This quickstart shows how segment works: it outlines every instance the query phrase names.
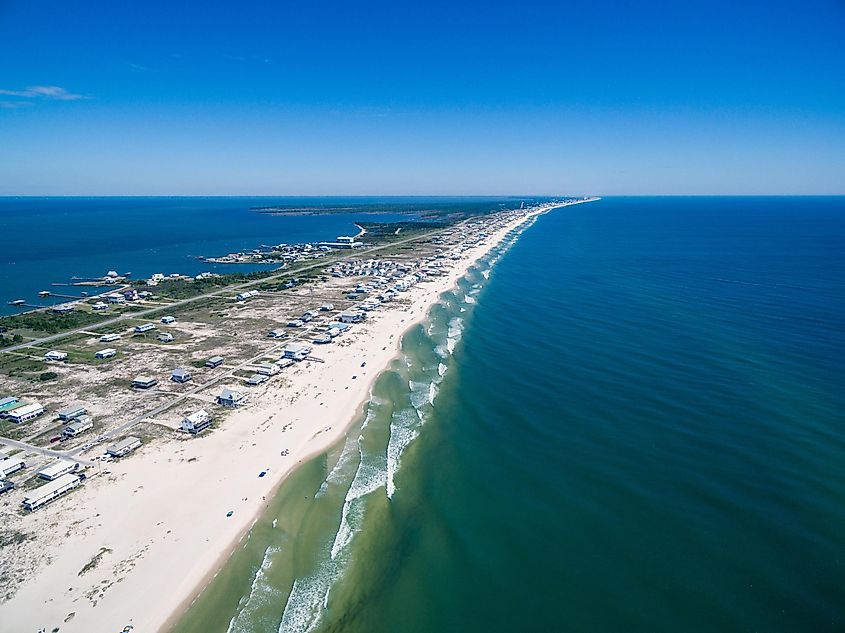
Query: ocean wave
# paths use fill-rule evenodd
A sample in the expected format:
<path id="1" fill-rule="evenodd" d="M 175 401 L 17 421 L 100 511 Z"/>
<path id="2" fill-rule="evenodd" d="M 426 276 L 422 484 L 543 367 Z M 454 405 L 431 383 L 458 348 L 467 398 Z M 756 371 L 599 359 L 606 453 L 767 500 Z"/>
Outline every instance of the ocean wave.
<path id="1" fill-rule="evenodd" d="M 255 610 L 271 602 L 275 602 L 282 593 L 269 582 L 264 582 L 268 570 L 272 563 L 273 557 L 281 551 L 281 547 L 269 546 L 265 551 L 262 561 L 251 584 L 249 591 L 239 605 L 239 610 L 232 618 L 227 629 L 227 633 L 247 633 L 253 630 Z"/>
<path id="2" fill-rule="evenodd" d="M 399 468 L 401 456 L 418 434 L 417 428 L 419 421 L 417 410 L 413 414 L 408 410 L 401 410 L 394 413 L 390 428 L 390 435 L 387 448 L 387 496 L 392 499 L 395 489 L 395 476 Z"/>
<path id="3" fill-rule="evenodd" d="M 319 623 L 321 616 L 320 604 L 326 604 L 328 593 L 334 580 L 334 574 L 329 570 L 320 570 L 322 571 L 305 578 L 299 578 L 295 580 L 284 610 L 278 633 L 306 633 L 313 630 Z"/>
<path id="4" fill-rule="evenodd" d="M 354 515 L 356 501 L 389 483 L 386 470 L 368 462 L 363 450 L 359 444 L 359 449 L 361 457 L 355 476 L 345 497 L 341 513 L 341 520 L 331 548 L 331 558 L 333 561 L 352 539 L 356 523 Z"/>
<path id="5" fill-rule="evenodd" d="M 438 366 L 438 375 L 442 377 L 445 373 L 448 368 L 445 364 L 441 362 Z"/>

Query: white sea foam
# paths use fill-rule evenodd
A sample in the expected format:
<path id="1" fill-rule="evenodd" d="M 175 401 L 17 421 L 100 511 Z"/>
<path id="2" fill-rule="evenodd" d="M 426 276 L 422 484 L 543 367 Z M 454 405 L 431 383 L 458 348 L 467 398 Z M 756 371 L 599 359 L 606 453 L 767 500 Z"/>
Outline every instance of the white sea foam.
<path id="1" fill-rule="evenodd" d="M 435 397 L 436 397 L 438 390 L 436 385 L 433 381 L 429 386 L 429 402 L 433 407 Z"/>
<path id="2" fill-rule="evenodd" d="M 386 476 L 385 470 L 373 464 L 365 457 L 363 449 L 359 448 L 361 458 L 353 480 L 345 497 L 341 515 L 340 525 L 331 548 L 331 557 L 333 561 L 343 549 L 351 540 L 354 533 L 355 524 L 355 502 L 359 499 L 390 483 Z"/>
<path id="3" fill-rule="evenodd" d="M 464 300 L 466 304 L 474 304 L 476 303 L 476 299 L 474 297 L 467 295 Z"/>
<path id="4" fill-rule="evenodd" d="M 390 428 L 390 436 L 387 448 L 387 498 L 392 498 L 395 491 L 395 475 L 399 468 L 401 456 L 418 434 L 417 427 L 419 423 L 417 410 L 412 413 L 406 409 L 394 413 Z"/>
<path id="5" fill-rule="evenodd" d="M 490 270 L 482 270 L 481 272 L 482 276 L 486 279 L 489 279 L 490 274 Z"/>
<path id="6" fill-rule="evenodd" d="M 335 577 L 330 571 L 322 569 L 310 577 L 302 578 L 296 578 L 286 604 L 278 631 L 280 633 L 306 633 L 313 630 L 319 623 L 321 616 L 319 605 L 324 604 L 327 599 L 327 594 Z"/>
<path id="7" fill-rule="evenodd" d="M 463 329 L 463 320 L 459 317 L 454 317 L 449 321 L 449 325 L 447 335 L 447 348 L 450 354 L 452 353 L 461 337 Z"/>
<path id="8" fill-rule="evenodd" d="M 266 573 L 272 563 L 273 557 L 281 551 L 281 547 L 270 546 L 265 551 L 264 556 L 251 585 L 250 589 L 245 598 L 241 600 L 242 605 L 232 618 L 227 629 L 227 633 L 246 633 L 252 630 L 254 611 L 272 601 L 276 601 L 281 594 L 280 590 L 274 587 L 272 583 L 265 582 Z"/>
<path id="9" fill-rule="evenodd" d="M 438 368 L 438 375 L 443 376 L 448 368 L 444 363 L 439 363 Z"/>

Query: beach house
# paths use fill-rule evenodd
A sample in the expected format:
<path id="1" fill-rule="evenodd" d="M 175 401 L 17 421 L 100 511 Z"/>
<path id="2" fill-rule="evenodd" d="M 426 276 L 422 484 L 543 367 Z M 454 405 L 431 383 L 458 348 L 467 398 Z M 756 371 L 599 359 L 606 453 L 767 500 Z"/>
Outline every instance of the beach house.
<path id="1" fill-rule="evenodd" d="M 19 424 L 37 418 L 45 412 L 44 408 L 38 401 L 30 404 L 26 404 L 10 411 L 6 412 L 6 416 L 12 423 Z"/>
<path id="2" fill-rule="evenodd" d="M 60 420 L 67 422 L 71 421 L 85 414 L 88 411 L 84 405 L 77 403 L 59 410 L 57 414 Z"/>
<path id="3" fill-rule="evenodd" d="M 274 329 L 268 333 L 268 338 L 279 339 L 285 338 L 289 335 L 286 332 L 280 329 Z"/>
<path id="4" fill-rule="evenodd" d="M 156 385 L 158 381 L 154 378 L 146 375 L 142 375 L 135 378 L 132 382 L 132 387 L 138 389 L 148 389 Z"/>
<path id="5" fill-rule="evenodd" d="M 67 359 L 68 355 L 66 352 L 58 351 L 48 351 L 44 356 L 45 361 L 63 361 Z"/>
<path id="6" fill-rule="evenodd" d="M 194 435 L 199 433 L 211 426 L 211 419 L 209 415 L 205 410 L 202 409 L 185 417 L 182 422 L 180 429 Z"/>
<path id="7" fill-rule="evenodd" d="M 259 292 L 256 290 L 250 290 L 252 291 L 247 291 L 240 293 L 236 296 L 236 301 L 246 301 L 255 297 L 259 295 Z"/>
<path id="8" fill-rule="evenodd" d="M 209 368 L 215 368 L 223 364 L 224 358 L 220 356 L 215 356 L 205 361 L 205 366 Z"/>
<path id="9" fill-rule="evenodd" d="M 99 359 L 103 359 L 113 357 L 116 355 L 117 351 L 112 348 L 106 348 L 95 353 L 95 357 Z"/>
<path id="10" fill-rule="evenodd" d="M 286 358 L 298 361 L 304 360 L 312 352 L 311 347 L 303 344 L 294 342 L 287 345 L 283 352 L 283 357 Z"/>
<path id="11" fill-rule="evenodd" d="M 141 325 L 135 326 L 134 331 L 137 334 L 142 334 L 156 329 L 156 324 L 149 322 Z"/>
<path id="12" fill-rule="evenodd" d="M 0 477 L 5 477 L 25 468 L 27 464 L 23 458 L 13 456 L 0 460 Z"/>
<path id="13" fill-rule="evenodd" d="M 109 342 L 113 342 L 117 341 L 121 339 L 121 334 L 117 333 L 111 333 L 100 336 L 99 341 L 108 343 Z"/>
<path id="14" fill-rule="evenodd" d="M 57 459 L 57 460 L 48 465 L 37 472 L 38 477 L 51 481 L 56 479 L 65 474 L 75 472 L 80 469 L 80 464 L 73 461 L 62 459 Z"/>
<path id="15" fill-rule="evenodd" d="M 93 421 L 90 416 L 84 415 L 69 424 L 63 429 L 62 433 L 66 438 L 74 437 L 93 427 Z"/>
<path id="16" fill-rule="evenodd" d="M 168 325 L 173 323 L 177 321 L 176 317 L 172 316 L 162 316 L 160 320 L 162 324 L 166 324 Z"/>
<path id="17" fill-rule="evenodd" d="M 163 332 L 159 334 L 158 333 L 157 340 L 158 340 L 166 343 L 171 342 L 175 339 L 174 338 L 172 334 L 168 332 Z"/>
<path id="18" fill-rule="evenodd" d="M 361 312 L 355 311 L 345 311 L 340 314 L 340 321 L 343 323 L 358 323 L 362 321 L 366 316 Z"/>
<path id="19" fill-rule="evenodd" d="M 106 450 L 107 454 L 115 458 L 119 458 L 124 456 L 135 450 L 141 446 L 141 440 L 135 436 L 130 436 L 113 445 L 109 446 Z"/>
<path id="20" fill-rule="evenodd" d="M 235 390 L 224 388 L 217 398 L 217 403 L 225 407 L 232 408 L 236 408 L 245 404 L 248 398 L 247 395 Z"/>
<path id="21" fill-rule="evenodd" d="M 192 378 L 191 372 L 186 369 L 182 368 L 178 368 L 173 370 L 171 374 L 171 380 L 178 383 L 184 383 L 190 381 Z"/>
<path id="22" fill-rule="evenodd" d="M 36 488 L 25 496 L 22 501 L 23 506 L 29 511 L 33 511 L 45 504 L 79 486 L 81 482 L 81 478 L 73 474 L 66 474 L 56 478 L 49 483 Z"/>

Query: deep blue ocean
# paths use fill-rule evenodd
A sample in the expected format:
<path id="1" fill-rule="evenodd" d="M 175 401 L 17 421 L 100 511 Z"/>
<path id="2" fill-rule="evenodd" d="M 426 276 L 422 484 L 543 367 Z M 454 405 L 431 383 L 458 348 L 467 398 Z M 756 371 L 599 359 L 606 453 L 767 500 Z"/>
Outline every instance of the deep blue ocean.
<path id="1" fill-rule="evenodd" d="M 345 443 L 302 467 L 286 484 L 246 541 L 177 627 L 180 632 L 338 631 L 364 633 L 563 631 L 647 633 L 708 632 L 845 632 L 845 198 L 612 198 L 553 211 L 485 259 L 404 339 L 402 356 L 378 380 L 364 418 Z"/>

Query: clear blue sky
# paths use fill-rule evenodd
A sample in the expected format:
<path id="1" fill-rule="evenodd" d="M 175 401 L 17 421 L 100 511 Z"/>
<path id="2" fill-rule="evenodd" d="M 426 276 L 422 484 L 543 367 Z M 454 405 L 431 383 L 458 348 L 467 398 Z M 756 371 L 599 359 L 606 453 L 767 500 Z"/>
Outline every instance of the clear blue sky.
<path id="1" fill-rule="evenodd" d="M 339 194 L 456 194 L 845 193 L 845 0 L 665 2 L 533 2 L 306 0 L 255 3 L 247 2 L 43 2 L 0 0 L 0 195 Z"/>

